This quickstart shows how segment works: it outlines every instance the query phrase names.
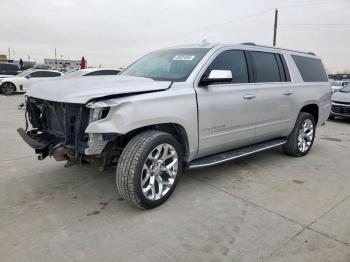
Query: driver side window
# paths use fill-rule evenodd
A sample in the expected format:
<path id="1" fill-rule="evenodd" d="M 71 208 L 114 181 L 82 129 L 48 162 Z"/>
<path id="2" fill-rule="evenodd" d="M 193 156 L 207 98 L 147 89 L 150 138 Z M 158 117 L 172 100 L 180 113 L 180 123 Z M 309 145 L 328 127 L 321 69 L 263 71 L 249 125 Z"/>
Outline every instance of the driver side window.
<path id="1" fill-rule="evenodd" d="M 246 59 L 243 51 L 239 50 L 229 50 L 223 52 L 216 57 L 212 62 L 205 72 L 203 76 L 207 78 L 212 70 L 227 70 L 231 71 L 232 75 L 232 81 L 229 83 L 248 83 L 249 81 L 247 65 Z"/>
<path id="2" fill-rule="evenodd" d="M 31 72 L 33 73 L 29 74 L 31 78 L 37 78 L 42 77 L 42 72 L 41 71 L 37 71 L 35 72 Z"/>

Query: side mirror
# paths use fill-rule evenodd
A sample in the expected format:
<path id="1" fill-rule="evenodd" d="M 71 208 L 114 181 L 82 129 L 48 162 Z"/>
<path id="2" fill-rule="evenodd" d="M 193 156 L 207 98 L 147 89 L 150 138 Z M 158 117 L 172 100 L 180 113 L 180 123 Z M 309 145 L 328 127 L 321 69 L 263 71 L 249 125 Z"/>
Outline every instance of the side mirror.
<path id="1" fill-rule="evenodd" d="M 25 78 L 30 79 L 31 77 L 31 75 L 26 75 Z"/>
<path id="2" fill-rule="evenodd" d="M 212 70 L 209 75 L 208 77 L 203 77 L 200 82 L 203 85 L 207 85 L 215 83 L 228 83 L 232 81 L 232 72 L 229 70 Z"/>

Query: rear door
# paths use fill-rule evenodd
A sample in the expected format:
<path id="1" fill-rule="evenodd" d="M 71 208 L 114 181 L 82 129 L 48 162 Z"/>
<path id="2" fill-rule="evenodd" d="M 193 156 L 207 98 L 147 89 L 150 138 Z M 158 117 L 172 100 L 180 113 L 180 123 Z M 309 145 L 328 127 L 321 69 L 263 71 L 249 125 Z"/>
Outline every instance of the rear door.
<path id="1" fill-rule="evenodd" d="M 256 109 L 254 105 L 255 86 L 250 84 L 250 77 L 245 52 L 241 50 L 226 50 L 218 53 L 200 76 L 201 78 L 207 77 L 212 70 L 230 70 L 233 77 L 232 82 L 212 84 L 207 86 L 201 86 L 198 83 L 195 87 L 197 95 L 198 108 L 199 134 L 199 146 L 198 157 L 200 157 L 224 151 L 253 143 L 255 134 Z"/>
<path id="2" fill-rule="evenodd" d="M 256 51 L 249 51 L 248 57 L 252 61 L 254 80 L 256 88 L 255 92 L 256 96 L 256 125 L 255 142 L 265 141 L 266 140 L 288 135 L 292 125 L 291 116 L 292 101 L 291 99 L 294 91 L 290 79 L 286 64 L 282 55 L 275 53 Z"/>

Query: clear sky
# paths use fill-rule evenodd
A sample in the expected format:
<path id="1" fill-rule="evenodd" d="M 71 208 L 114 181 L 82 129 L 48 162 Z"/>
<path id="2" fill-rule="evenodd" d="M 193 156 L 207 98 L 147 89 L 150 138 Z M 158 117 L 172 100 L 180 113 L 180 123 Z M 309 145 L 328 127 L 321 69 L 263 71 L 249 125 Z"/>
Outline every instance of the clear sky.
<path id="1" fill-rule="evenodd" d="M 7 54 L 9 46 L 14 52 L 15 59 L 23 58 L 27 60 L 28 56 L 40 63 L 44 57 L 53 58 L 55 47 L 59 58 L 81 59 L 82 54 L 87 58 L 89 65 L 111 67 L 126 66 L 137 58 L 150 51 L 164 47 L 190 43 L 199 43 L 204 39 L 212 43 L 232 43 L 251 42 L 272 46 L 273 30 L 274 8 L 279 8 L 279 23 L 277 45 L 281 47 L 313 52 L 322 57 L 326 68 L 331 72 L 350 70 L 350 1 L 329 0 L 216 0 L 55 0 L 0 0 L 0 53 Z"/>

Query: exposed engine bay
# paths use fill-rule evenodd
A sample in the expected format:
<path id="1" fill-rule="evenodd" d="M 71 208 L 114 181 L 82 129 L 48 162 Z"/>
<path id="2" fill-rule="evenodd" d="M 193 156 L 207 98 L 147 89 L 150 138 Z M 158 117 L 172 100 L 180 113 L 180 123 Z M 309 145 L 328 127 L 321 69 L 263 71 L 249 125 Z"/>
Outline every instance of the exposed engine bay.
<path id="1" fill-rule="evenodd" d="M 25 141 L 33 148 L 34 148 L 39 160 L 43 160 L 48 156 L 52 156 L 58 161 L 62 161 L 67 160 L 67 166 L 75 163 L 84 161 L 96 163 L 104 169 L 111 164 L 113 158 L 117 157 L 117 152 L 115 149 L 111 150 L 107 146 L 108 142 L 117 140 L 118 134 L 91 134 L 85 133 L 86 127 L 92 122 L 106 117 L 110 108 L 98 108 L 92 109 L 83 104 L 66 103 L 49 101 L 31 97 L 27 97 L 26 102 L 26 129 L 19 128 L 18 132 Z"/>

